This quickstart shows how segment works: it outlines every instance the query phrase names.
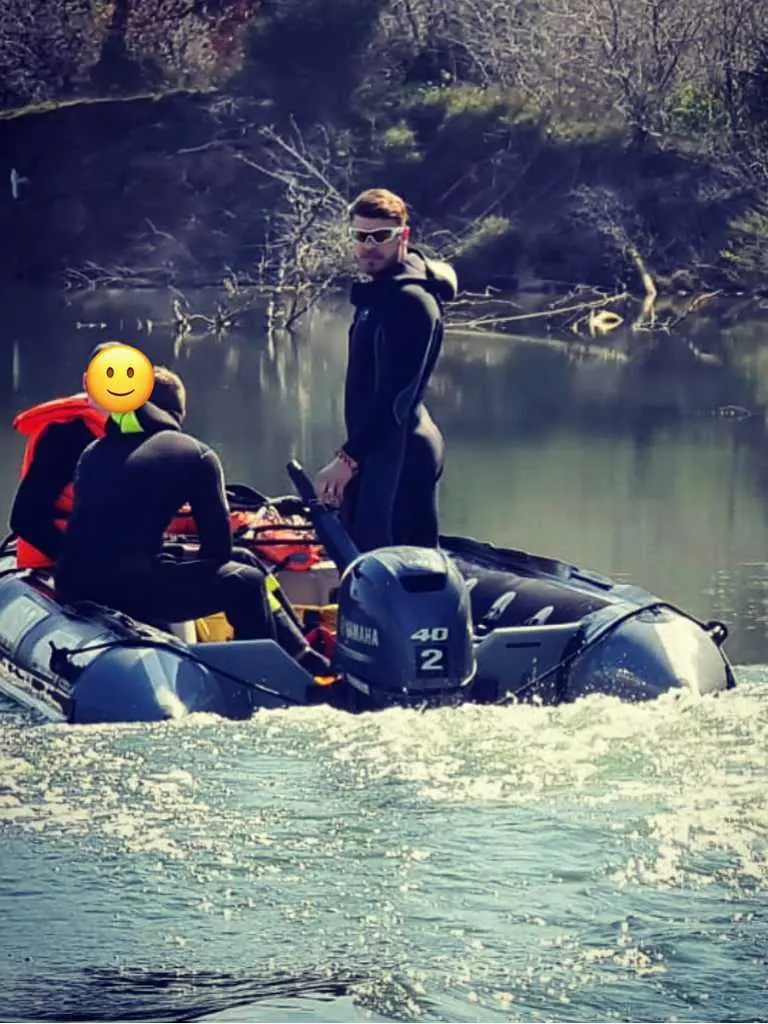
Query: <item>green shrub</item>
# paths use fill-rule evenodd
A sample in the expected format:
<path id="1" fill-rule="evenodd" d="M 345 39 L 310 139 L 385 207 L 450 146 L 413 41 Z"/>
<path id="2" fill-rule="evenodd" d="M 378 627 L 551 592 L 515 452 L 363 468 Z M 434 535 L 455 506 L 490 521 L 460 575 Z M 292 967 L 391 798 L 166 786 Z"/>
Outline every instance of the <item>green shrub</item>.
<path id="1" fill-rule="evenodd" d="M 768 277 L 768 203 L 762 203 L 729 223 L 729 240 L 726 248 L 720 252 L 726 266 L 726 275 L 735 280 L 746 281 L 758 285 L 763 285 Z"/>
<path id="2" fill-rule="evenodd" d="M 667 131 L 696 136 L 710 135 L 727 131 L 729 126 L 729 118 L 722 103 L 711 89 L 690 85 L 684 85 L 675 90 L 669 98 L 664 115 L 664 124 Z"/>
<path id="3" fill-rule="evenodd" d="M 418 146 L 416 136 L 413 130 L 403 119 L 385 130 L 380 137 L 380 148 L 385 159 L 391 159 L 408 163 L 419 162 L 422 158 L 422 154 Z"/>
<path id="4" fill-rule="evenodd" d="M 402 106 L 406 119 L 421 143 L 430 143 L 442 140 L 451 145 L 457 143 L 463 147 L 492 146 L 509 134 L 510 130 L 521 121 L 529 121 L 532 116 L 521 99 L 513 93 L 497 88 L 485 88 L 469 85 L 457 85 L 441 87 L 421 87 L 404 95 Z"/>

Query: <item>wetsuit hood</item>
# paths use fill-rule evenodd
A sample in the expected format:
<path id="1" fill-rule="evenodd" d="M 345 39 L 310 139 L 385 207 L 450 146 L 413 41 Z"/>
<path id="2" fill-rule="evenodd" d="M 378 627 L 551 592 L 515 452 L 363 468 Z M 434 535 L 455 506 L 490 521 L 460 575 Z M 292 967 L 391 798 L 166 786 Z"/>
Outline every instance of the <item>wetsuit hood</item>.
<path id="1" fill-rule="evenodd" d="M 107 426 L 107 432 L 108 436 L 131 435 L 141 435 L 150 436 L 164 430 L 181 431 L 181 418 L 179 414 L 164 410 L 151 402 L 147 402 L 134 412 L 111 414 Z"/>
<path id="2" fill-rule="evenodd" d="M 354 282 L 351 292 L 351 302 L 357 306 L 385 298 L 394 289 L 399 289 L 407 285 L 418 284 L 442 303 L 454 300 L 458 293 L 458 280 L 454 268 L 447 262 L 427 257 L 419 249 L 409 248 L 404 259 L 367 282 Z"/>

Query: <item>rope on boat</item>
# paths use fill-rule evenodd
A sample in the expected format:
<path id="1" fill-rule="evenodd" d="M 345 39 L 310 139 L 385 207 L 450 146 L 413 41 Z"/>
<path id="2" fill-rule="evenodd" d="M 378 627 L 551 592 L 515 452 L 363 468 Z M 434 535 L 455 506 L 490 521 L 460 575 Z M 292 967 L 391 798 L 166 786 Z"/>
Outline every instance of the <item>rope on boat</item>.
<path id="1" fill-rule="evenodd" d="M 639 607 L 633 608 L 609 622 L 583 645 L 579 646 L 541 674 L 529 680 L 514 691 L 507 691 L 503 697 L 492 703 L 502 706 L 517 699 L 524 694 L 528 694 L 536 688 L 544 681 L 557 672 L 564 672 L 574 661 L 603 640 L 622 624 L 647 611 L 654 611 L 665 608 L 691 621 L 708 634 L 717 647 L 721 647 L 728 635 L 728 627 L 718 620 L 711 620 L 705 623 L 692 614 L 666 601 L 653 601 Z M 735 680 L 729 666 L 727 674 L 728 689 L 735 688 Z"/>
<path id="2" fill-rule="evenodd" d="M 112 638 L 108 641 L 76 649 L 57 646 L 50 640 L 51 653 L 50 669 L 60 675 L 65 675 L 67 669 L 74 667 L 70 658 L 81 654 L 118 648 L 151 648 L 169 651 L 187 659 L 241 686 L 272 697 L 282 702 L 302 706 L 306 706 L 306 701 L 290 697 L 259 682 L 247 679 L 210 664 L 186 647 L 172 642 L 137 636 Z"/>

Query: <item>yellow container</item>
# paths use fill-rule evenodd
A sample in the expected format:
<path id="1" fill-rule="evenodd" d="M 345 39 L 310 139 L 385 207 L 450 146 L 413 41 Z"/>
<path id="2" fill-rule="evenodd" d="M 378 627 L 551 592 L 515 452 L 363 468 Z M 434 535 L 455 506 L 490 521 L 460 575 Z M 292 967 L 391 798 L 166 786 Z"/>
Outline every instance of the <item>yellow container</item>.
<path id="1" fill-rule="evenodd" d="M 232 640 L 235 632 L 223 611 L 195 620 L 195 628 L 198 642 L 219 642 Z M 337 627 L 337 615 L 338 605 L 294 605 L 294 609 L 306 630 L 315 625 L 321 625 L 335 634 Z"/>
<path id="2" fill-rule="evenodd" d="M 195 620 L 195 626 L 199 642 L 219 642 L 233 640 L 234 630 L 223 611 Z"/>

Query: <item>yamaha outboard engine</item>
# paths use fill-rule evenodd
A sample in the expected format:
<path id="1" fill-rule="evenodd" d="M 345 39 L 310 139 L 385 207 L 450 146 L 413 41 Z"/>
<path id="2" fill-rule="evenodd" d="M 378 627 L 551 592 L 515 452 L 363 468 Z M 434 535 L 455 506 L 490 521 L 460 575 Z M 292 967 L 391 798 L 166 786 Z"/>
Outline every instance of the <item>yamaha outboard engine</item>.
<path id="1" fill-rule="evenodd" d="M 469 591 L 454 564 L 443 551 L 407 546 L 384 548 L 360 555 L 348 565 L 341 578 L 338 600 L 338 628 L 333 667 L 364 698 L 358 702 L 362 708 L 381 708 L 393 705 L 435 705 L 457 703 L 475 674 Z"/>

